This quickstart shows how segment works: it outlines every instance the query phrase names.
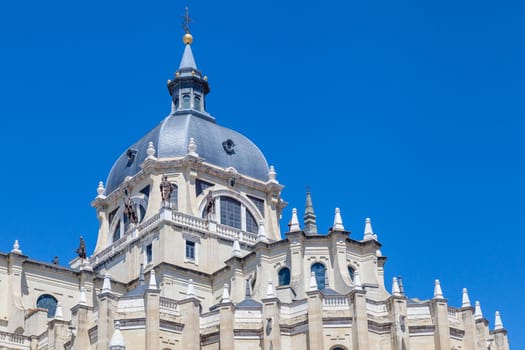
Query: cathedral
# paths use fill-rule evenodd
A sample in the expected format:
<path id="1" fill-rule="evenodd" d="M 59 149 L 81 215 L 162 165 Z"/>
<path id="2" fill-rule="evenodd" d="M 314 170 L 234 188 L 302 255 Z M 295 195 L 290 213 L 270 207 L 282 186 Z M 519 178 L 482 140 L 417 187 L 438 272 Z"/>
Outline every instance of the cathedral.
<path id="1" fill-rule="evenodd" d="M 281 211 L 287 204 L 281 196 L 282 188 L 274 166 L 269 166 L 264 154 L 244 135 L 219 125 L 215 117 L 207 111 L 206 96 L 210 91 L 208 79 L 197 66 L 192 50 L 192 36 L 187 29 L 183 39 L 185 45 L 179 67 L 167 86 L 172 101 L 169 115 L 121 154 L 112 167 L 105 183 L 100 182 L 93 204 L 99 223 L 97 244 L 93 252 L 88 252 L 82 238 L 75 258 L 66 266 L 34 260 L 24 254 L 17 240 L 9 253 L 0 253 L 0 349 L 19 350 L 219 350 L 247 349 L 260 350 L 302 349 L 316 350 L 509 350 L 507 332 L 497 311 L 493 328 L 483 314 L 478 300 L 472 303 L 465 288 L 461 305 L 449 305 L 437 279 L 434 285 L 434 297 L 427 301 L 405 295 L 402 279 L 384 280 L 385 257 L 370 220 L 366 218 L 363 235 L 348 235 L 339 208 L 335 209 L 332 228 L 327 232 L 318 231 L 311 195 L 307 192 L 304 212 L 293 209 L 286 233 L 280 230 Z"/>

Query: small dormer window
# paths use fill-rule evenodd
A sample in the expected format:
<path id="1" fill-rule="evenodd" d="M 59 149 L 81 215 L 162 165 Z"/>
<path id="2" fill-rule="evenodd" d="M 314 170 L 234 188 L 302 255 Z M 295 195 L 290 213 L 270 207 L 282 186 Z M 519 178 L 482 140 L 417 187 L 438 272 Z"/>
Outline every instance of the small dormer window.
<path id="1" fill-rule="evenodd" d="M 190 95 L 183 95 L 182 100 L 182 108 L 185 109 L 189 109 L 190 107 Z"/>
<path id="2" fill-rule="evenodd" d="M 194 109 L 200 111 L 201 109 L 201 99 L 199 95 L 196 95 L 194 98 Z"/>

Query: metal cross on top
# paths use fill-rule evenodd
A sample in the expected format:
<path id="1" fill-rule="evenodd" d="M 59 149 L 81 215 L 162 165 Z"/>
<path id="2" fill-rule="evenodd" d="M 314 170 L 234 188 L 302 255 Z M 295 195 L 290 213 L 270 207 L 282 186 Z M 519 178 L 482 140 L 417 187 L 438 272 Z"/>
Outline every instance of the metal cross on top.
<path id="1" fill-rule="evenodd" d="M 193 21 L 192 20 L 190 17 L 189 12 L 189 8 L 187 5 L 185 8 L 185 14 L 186 15 L 182 16 L 183 20 L 182 26 L 186 34 L 189 34 L 190 32 L 189 24 Z"/>

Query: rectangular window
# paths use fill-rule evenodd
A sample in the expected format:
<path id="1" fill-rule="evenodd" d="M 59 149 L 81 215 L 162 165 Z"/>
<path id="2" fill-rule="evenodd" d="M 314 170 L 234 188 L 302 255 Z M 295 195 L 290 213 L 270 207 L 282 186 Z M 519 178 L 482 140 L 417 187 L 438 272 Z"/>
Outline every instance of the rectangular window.
<path id="1" fill-rule="evenodd" d="M 195 242 L 191 241 L 186 241 L 186 255 L 185 253 L 186 258 L 191 260 L 195 260 Z"/>
<path id="2" fill-rule="evenodd" d="M 146 248 L 146 257 L 147 263 L 151 263 L 153 258 L 152 244 L 149 244 Z"/>

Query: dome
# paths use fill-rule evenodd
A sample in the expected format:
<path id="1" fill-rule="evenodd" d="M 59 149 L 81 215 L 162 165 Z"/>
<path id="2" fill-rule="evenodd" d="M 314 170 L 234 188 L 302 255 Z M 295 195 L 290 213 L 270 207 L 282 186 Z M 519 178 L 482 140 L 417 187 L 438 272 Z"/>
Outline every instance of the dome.
<path id="1" fill-rule="evenodd" d="M 189 113 L 181 114 L 176 113 L 169 116 L 121 155 L 114 164 L 108 176 L 106 184 L 106 193 L 111 193 L 124 181 L 127 176 L 133 176 L 141 170 L 140 166 L 147 156 L 147 149 L 149 142 L 153 142 L 156 151 L 155 156 L 160 159 L 164 158 L 183 157 L 188 153 L 187 148 L 190 138 L 194 138 L 197 145 L 197 154 L 206 162 L 223 168 L 234 167 L 239 174 L 247 176 L 263 181 L 268 181 L 268 164 L 264 156 L 257 146 L 242 134 L 227 128 L 217 125 L 213 119 Z"/>

